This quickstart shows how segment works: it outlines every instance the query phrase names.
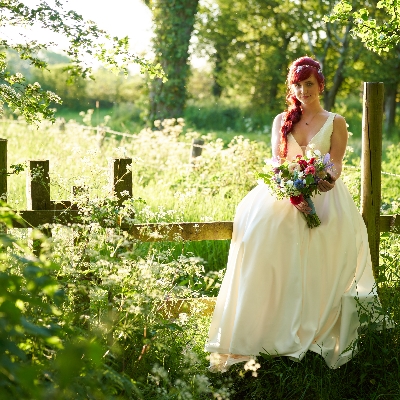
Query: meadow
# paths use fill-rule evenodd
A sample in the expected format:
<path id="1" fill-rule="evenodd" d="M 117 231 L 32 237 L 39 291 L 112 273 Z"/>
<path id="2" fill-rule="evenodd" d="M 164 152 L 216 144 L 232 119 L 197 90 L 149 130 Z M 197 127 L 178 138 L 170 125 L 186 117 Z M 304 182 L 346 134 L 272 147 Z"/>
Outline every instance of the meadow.
<path id="1" fill-rule="evenodd" d="M 144 129 L 129 138 L 112 135 L 100 136 L 88 129 L 94 114 L 85 113 L 81 123 L 58 121 L 54 124 L 44 122 L 38 127 L 28 126 L 17 120 L 1 121 L 0 137 L 8 139 L 8 164 L 19 164 L 28 159 L 50 159 L 51 195 L 52 200 L 72 200 L 84 208 L 87 224 L 68 228 L 53 228 L 53 238 L 47 239 L 37 231 L 11 229 L 1 236 L 1 242 L 7 250 L 0 253 L 2 264 L 0 279 L 3 283 L 0 322 L 4 328 L 0 335 L 5 351 L 1 361 L 0 395 L 20 399 L 311 399 L 325 400 L 400 398 L 400 332 L 399 235 L 386 233 L 381 236 L 381 259 L 377 282 L 382 302 L 380 313 L 393 322 L 393 327 L 377 329 L 378 323 L 371 315 L 363 314 L 367 323 L 360 333 L 355 359 L 336 370 L 329 369 L 318 355 L 308 353 L 302 363 L 260 355 L 257 365 L 237 365 L 223 375 L 207 372 L 208 359 L 203 350 L 210 318 L 196 298 L 217 295 L 226 262 L 229 241 L 184 242 L 147 244 L 133 240 L 116 227 L 104 228 L 96 217 L 113 218 L 116 206 L 107 181 L 108 162 L 111 158 L 132 157 L 133 198 L 126 201 L 123 209 L 132 216 L 132 222 L 209 221 L 232 220 L 235 208 L 243 196 L 257 184 L 256 174 L 271 154 L 268 131 L 220 132 L 195 131 L 187 128 L 183 120 L 168 120 L 154 129 Z M 397 213 L 400 202 L 400 150 L 397 145 L 385 139 L 382 182 L 382 213 Z M 358 205 L 360 198 L 360 136 L 356 133 L 350 138 L 343 178 Z M 12 210 L 26 209 L 24 174 L 9 176 L 8 208 L 3 204 L 1 217 L 4 224 L 14 217 Z M 42 241 L 41 257 L 33 257 L 25 245 L 28 234 Z M 192 138 L 202 138 L 205 142 L 201 157 L 190 158 Z M 186 298 L 192 300 L 190 313 L 176 311 L 167 305 Z M 85 197 L 73 196 L 72 186 L 86 187 Z M 16 312 L 25 323 L 15 319 Z"/>

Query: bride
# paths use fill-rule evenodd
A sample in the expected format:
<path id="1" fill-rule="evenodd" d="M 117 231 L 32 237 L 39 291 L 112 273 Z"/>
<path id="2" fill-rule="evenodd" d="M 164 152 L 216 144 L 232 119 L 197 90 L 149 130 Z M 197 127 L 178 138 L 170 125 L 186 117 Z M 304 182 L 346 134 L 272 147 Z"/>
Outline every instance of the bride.
<path id="1" fill-rule="evenodd" d="M 310 213 L 311 209 L 305 200 L 294 207 L 288 199 L 278 200 L 272 195 L 267 185 L 260 183 L 241 201 L 236 212 L 227 268 L 217 301 L 205 350 L 211 353 L 211 370 L 224 372 L 231 364 L 250 360 L 261 352 L 301 360 L 308 350 L 319 353 L 330 368 L 336 368 L 349 361 L 355 353 L 354 343 L 360 323 L 358 316 L 358 304 L 372 304 L 376 297 L 366 227 L 347 189 L 340 178 L 348 134 L 344 117 L 322 109 L 319 97 L 324 88 L 324 78 L 318 61 L 308 57 L 302 57 L 291 63 L 287 77 L 288 93 L 287 97 L 288 109 L 275 118 L 272 131 L 272 149 L 274 157 L 290 160 L 312 148 L 319 150 L 322 154 L 330 153 L 334 168 L 331 181 L 319 181 L 318 188 L 321 193 L 312 198 L 321 223 L 319 227 L 309 229 L 301 213 Z"/>

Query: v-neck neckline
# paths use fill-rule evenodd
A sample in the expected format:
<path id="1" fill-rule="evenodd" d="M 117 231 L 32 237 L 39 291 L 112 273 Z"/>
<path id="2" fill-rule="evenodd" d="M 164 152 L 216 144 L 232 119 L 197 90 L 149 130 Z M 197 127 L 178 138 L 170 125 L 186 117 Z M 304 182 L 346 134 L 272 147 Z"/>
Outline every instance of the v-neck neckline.
<path id="1" fill-rule="evenodd" d="M 300 146 L 300 145 L 297 141 L 295 137 L 291 134 L 292 137 L 296 143 L 300 148 L 300 149 L 307 148 L 317 135 L 321 132 L 328 122 L 331 117 L 332 113 L 331 112 L 327 119 L 324 123 L 320 129 L 309 141 L 306 146 Z"/>

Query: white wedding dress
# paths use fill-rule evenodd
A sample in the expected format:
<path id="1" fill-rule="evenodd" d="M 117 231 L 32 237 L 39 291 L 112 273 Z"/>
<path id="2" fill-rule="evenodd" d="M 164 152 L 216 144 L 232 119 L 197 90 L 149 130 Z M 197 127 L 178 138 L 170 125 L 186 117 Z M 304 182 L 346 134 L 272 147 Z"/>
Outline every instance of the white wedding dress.
<path id="1" fill-rule="evenodd" d="M 301 360 L 308 350 L 321 354 L 330 368 L 336 368 L 347 362 L 354 354 L 354 344 L 359 326 L 358 303 L 368 307 L 378 301 L 372 269 L 366 228 L 360 214 L 340 177 L 332 190 L 315 196 L 313 200 L 322 225 L 309 230 L 303 216 L 287 199 L 277 200 L 271 193 L 267 185 L 261 183 L 246 196 L 237 207 L 227 268 L 216 304 L 205 349 L 211 353 L 211 370 L 224 371 L 232 364 L 250 359 L 262 352 Z M 331 113 L 324 125 L 310 142 L 324 154 L 329 152 L 335 114 Z M 288 159 L 292 159 L 303 151 L 290 133 L 288 139 Z"/>

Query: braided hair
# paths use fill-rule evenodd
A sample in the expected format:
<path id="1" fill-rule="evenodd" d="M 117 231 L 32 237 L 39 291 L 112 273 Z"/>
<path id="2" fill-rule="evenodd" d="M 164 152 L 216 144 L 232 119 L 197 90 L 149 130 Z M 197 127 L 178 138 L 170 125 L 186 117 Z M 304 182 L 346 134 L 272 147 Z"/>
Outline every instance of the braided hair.
<path id="1" fill-rule="evenodd" d="M 280 130 L 281 136 L 279 151 L 281 159 L 287 157 L 288 145 L 287 135 L 292 131 L 294 124 L 300 121 L 303 111 L 301 105 L 301 103 L 291 91 L 290 86 L 295 83 L 308 79 L 313 74 L 322 90 L 324 86 L 324 79 L 319 62 L 309 57 L 301 57 L 293 62 L 290 66 L 287 78 L 288 93 L 286 97 L 288 108 L 285 112 L 283 118 L 283 123 Z"/>

